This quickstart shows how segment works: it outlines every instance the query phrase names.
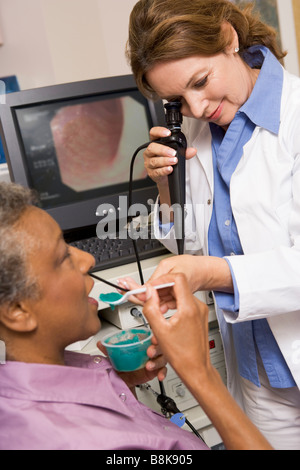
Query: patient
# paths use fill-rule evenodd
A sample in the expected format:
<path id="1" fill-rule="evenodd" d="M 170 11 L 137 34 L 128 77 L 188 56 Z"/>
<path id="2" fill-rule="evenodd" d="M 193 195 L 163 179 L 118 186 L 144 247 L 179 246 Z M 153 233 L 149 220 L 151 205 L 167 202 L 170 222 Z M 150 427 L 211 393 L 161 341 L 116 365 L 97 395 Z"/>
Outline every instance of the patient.
<path id="1" fill-rule="evenodd" d="M 6 364 L 0 366 L 0 450 L 23 449 L 102 449 L 111 450 L 124 449 L 177 450 L 207 449 L 200 439 L 189 432 L 183 430 L 137 401 L 133 391 L 136 385 L 150 380 L 157 376 L 162 379 L 166 376 L 165 361 L 157 346 L 153 345 L 147 350 L 151 358 L 143 370 L 132 373 L 116 373 L 106 358 L 100 355 L 96 357 L 65 351 L 66 346 L 79 340 L 83 340 L 98 332 L 101 325 L 97 314 L 98 303 L 88 295 L 93 286 L 93 281 L 88 272 L 95 262 L 92 256 L 66 245 L 59 226 L 48 214 L 34 205 L 31 193 L 18 185 L 0 183 L 0 340 L 6 344 Z"/>
<path id="2" fill-rule="evenodd" d="M 0 340 L 6 344 L 6 364 L 0 366 L 0 450 L 28 449 L 183 450 L 198 450 L 207 449 L 206 445 L 192 433 L 183 430 L 139 402 L 134 393 L 135 386 L 157 377 L 162 381 L 166 375 L 165 359 L 157 345 L 157 338 L 167 358 L 212 420 L 228 449 L 269 449 L 269 445 L 236 405 L 209 360 L 207 329 L 207 307 L 192 295 L 182 275 L 165 276 L 162 281 L 171 280 L 176 282 L 174 288 L 160 292 L 161 299 L 155 290 L 149 285 L 147 296 L 139 299 L 144 305 L 144 312 L 156 336 L 148 350 L 149 360 L 144 369 L 130 373 L 116 373 L 103 355 L 93 357 L 77 353 L 65 351 L 66 346 L 79 340 L 83 340 L 97 333 L 101 326 L 97 313 L 98 303 L 88 295 L 94 284 L 88 273 L 94 263 L 92 256 L 67 245 L 57 224 L 47 213 L 36 207 L 31 193 L 19 185 L 0 183 Z M 160 314 L 170 308 L 177 308 L 175 315 L 168 321 Z"/>

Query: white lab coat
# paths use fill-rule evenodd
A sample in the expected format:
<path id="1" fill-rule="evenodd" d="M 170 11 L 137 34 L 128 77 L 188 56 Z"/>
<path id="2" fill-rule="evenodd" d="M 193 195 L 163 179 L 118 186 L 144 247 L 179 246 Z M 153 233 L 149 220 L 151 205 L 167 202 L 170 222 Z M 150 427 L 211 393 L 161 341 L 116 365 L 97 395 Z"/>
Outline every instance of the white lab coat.
<path id="1" fill-rule="evenodd" d="M 300 79 L 284 71 L 284 79 L 281 112 L 281 124 L 278 136 L 260 127 L 256 128 L 250 141 L 245 145 L 243 155 L 231 179 L 230 190 L 232 208 L 244 254 L 243 256 L 230 256 L 229 259 L 236 279 L 239 292 L 240 306 L 238 317 L 217 310 L 224 345 L 228 374 L 228 387 L 240 403 L 236 379 L 236 366 L 231 333 L 231 323 L 256 319 L 266 318 L 298 386 L 300 389 Z M 198 155 L 187 162 L 186 237 L 186 253 L 208 255 L 208 230 L 212 212 L 213 190 L 213 172 L 211 142 L 211 136 L 208 124 L 188 118 L 184 129 L 189 145 L 198 149 Z M 159 237 L 157 205 L 154 218 L 156 222 L 155 233 L 170 251 L 177 252 L 173 229 L 164 237 Z"/>

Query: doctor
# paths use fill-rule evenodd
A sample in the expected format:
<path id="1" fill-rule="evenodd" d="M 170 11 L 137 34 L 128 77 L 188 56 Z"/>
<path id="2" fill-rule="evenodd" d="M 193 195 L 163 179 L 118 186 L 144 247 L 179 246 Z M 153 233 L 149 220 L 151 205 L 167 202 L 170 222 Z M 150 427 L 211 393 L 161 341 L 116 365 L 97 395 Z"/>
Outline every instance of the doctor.
<path id="1" fill-rule="evenodd" d="M 275 33 L 247 8 L 243 11 L 228 0 L 151 0 L 139 0 L 132 11 L 127 52 L 137 83 L 146 96 L 169 100 L 180 100 L 185 118 L 183 130 L 190 146 L 187 151 L 186 255 L 166 259 L 158 267 L 153 279 L 169 272 L 184 272 L 192 290 L 213 290 L 227 361 L 229 388 L 251 419 L 276 449 L 300 449 L 300 163 L 300 79 L 285 71 L 279 61 L 286 55 L 278 46 Z M 177 160 L 171 149 L 152 142 L 143 156 L 149 176 L 158 184 L 159 198 L 155 209 L 156 235 L 172 252 L 177 253 L 172 224 L 158 218 L 170 204 L 167 178 Z M 150 135 L 154 139 L 169 135 L 165 128 L 153 128 Z"/>

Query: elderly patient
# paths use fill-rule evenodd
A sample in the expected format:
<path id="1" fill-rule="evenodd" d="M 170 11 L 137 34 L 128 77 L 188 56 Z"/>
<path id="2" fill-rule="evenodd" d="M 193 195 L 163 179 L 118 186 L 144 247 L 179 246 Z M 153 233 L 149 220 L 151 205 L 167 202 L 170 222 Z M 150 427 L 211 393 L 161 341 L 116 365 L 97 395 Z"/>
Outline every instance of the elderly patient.
<path id="1" fill-rule="evenodd" d="M 133 391 L 136 385 L 152 379 L 156 376 L 163 378 L 165 374 L 165 360 L 155 345 L 150 346 L 148 353 L 151 358 L 144 369 L 133 373 L 116 373 L 106 358 L 100 356 L 96 358 L 77 353 L 65 352 L 65 347 L 74 342 L 88 338 L 99 331 L 100 323 L 97 313 L 97 302 L 88 296 L 94 284 L 88 273 L 94 262 L 92 256 L 67 245 L 57 224 L 48 214 L 34 205 L 31 193 L 18 185 L 1 183 L 0 188 L 0 255 L 1 259 L 0 314 L 0 340 L 6 344 L 6 364 L 0 366 L 0 449 L 208 449 L 198 438 L 189 432 L 181 430 L 166 419 L 137 401 Z"/>

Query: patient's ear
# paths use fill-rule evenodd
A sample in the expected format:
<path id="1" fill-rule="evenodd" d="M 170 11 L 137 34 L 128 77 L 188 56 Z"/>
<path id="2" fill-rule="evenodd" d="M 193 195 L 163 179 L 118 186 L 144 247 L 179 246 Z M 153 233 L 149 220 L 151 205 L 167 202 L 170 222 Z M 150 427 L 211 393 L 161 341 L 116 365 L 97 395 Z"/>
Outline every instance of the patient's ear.
<path id="1" fill-rule="evenodd" d="M 35 330 L 37 326 L 37 322 L 36 318 L 34 314 L 27 306 L 26 302 L 18 302 L 10 305 L 6 304 L 6 305 L 0 307 L 0 321 L 6 328 L 16 332 L 31 332 Z"/>

